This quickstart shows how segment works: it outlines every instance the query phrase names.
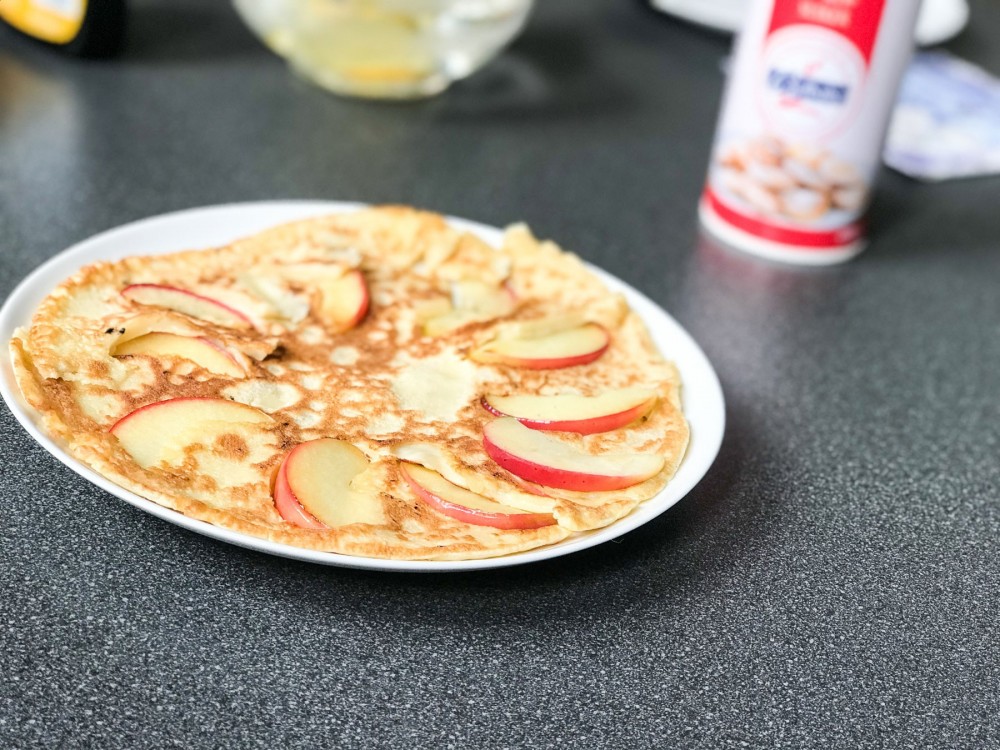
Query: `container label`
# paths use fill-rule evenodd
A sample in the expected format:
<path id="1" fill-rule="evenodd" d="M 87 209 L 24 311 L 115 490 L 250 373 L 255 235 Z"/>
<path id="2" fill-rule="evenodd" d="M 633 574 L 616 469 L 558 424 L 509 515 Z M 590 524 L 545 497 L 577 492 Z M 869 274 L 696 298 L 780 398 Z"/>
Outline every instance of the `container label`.
<path id="1" fill-rule="evenodd" d="M 854 45 L 839 35 L 822 28 L 791 26 L 775 32 L 769 37 L 763 52 L 763 73 L 758 82 L 758 101 L 767 124 L 776 132 L 810 138 L 822 138 L 833 134 L 852 119 L 860 102 L 865 82 L 866 64 Z"/>
<path id="2" fill-rule="evenodd" d="M 768 31 L 769 36 L 783 28 L 794 25 L 803 24 L 830 29 L 853 43 L 861 55 L 866 65 L 870 63 L 872 52 L 880 25 L 885 0 L 798 0 L 794 2 L 779 2 L 775 5 Z"/>

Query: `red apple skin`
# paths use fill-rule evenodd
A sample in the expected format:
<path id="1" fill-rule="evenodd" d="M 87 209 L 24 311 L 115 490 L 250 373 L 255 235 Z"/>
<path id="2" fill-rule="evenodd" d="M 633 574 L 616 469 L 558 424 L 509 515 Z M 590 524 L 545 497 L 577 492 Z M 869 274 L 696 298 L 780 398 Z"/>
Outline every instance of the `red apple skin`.
<path id="1" fill-rule="evenodd" d="M 293 449 L 282 462 L 275 477 L 273 493 L 275 508 L 284 520 L 296 526 L 307 529 L 320 530 L 328 528 L 310 514 L 299 502 L 292 491 L 287 481 L 286 468 L 288 461 L 295 449 Z"/>
<path id="2" fill-rule="evenodd" d="M 490 513 L 465 507 L 445 500 L 425 489 L 414 480 L 406 470 L 405 464 L 400 464 L 401 475 L 418 497 L 439 512 L 462 522 L 474 525 L 487 526 L 504 530 L 523 530 L 534 529 L 556 524 L 555 518 L 551 514 L 539 513 L 520 513 L 516 514 Z"/>
<path id="3" fill-rule="evenodd" d="M 575 366 L 588 364 L 600 358 L 609 347 L 610 343 L 595 351 L 572 357 L 563 357 L 536 359 L 521 359 L 513 358 L 504 364 L 525 369 L 537 370 L 548 369 L 560 369 Z"/>
<path id="4" fill-rule="evenodd" d="M 358 325 L 367 314 L 370 307 L 370 296 L 368 288 L 363 275 L 360 271 L 355 270 L 348 273 L 346 276 L 352 278 L 360 288 L 362 293 L 362 302 L 356 314 L 349 320 L 343 324 L 346 331 Z"/>
<path id="5" fill-rule="evenodd" d="M 253 328 L 255 327 L 252 321 L 243 313 L 215 299 L 180 288 L 157 284 L 132 284 L 124 288 L 121 293 L 126 297 L 130 297 L 129 292 L 139 291 L 143 289 L 154 289 L 168 291 L 183 294 L 192 297 L 223 309 L 245 323 L 248 327 Z"/>
<path id="6" fill-rule="evenodd" d="M 538 487 L 522 479 L 518 475 L 511 474 L 511 479 L 517 486 L 530 494 L 542 497 L 552 497 L 544 492 Z"/>
<path id="7" fill-rule="evenodd" d="M 242 369 L 246 369 L 244 367 L 234 355 L 218 342 L 212 339 L 205 337 L 199 337 L 199 339 L 224 355 Z"/>
<path id="8" fill-rule="evenodd" d="M 647 413 L 655 403 L 656 399 L 652 398 L 636 406 L 618 413 L 579 420 L 563 420 L 555 421 L 533 420 L 506 414 L 493 407 L 484 395 L 479 403 L 490 413 L 499 417 L 512 416 L 525 426 L 540 431 L 555 431 L 570 432 L 585 435 L 607 432 L 629 424 Z"/>
<path id="9" fill-rule="evenodd" d="M 342 317 L 338 314 L 344 311 L 340 304 L 334 305 L 329 310 L 326 304 L 322 305 L 318 314 L 323 321 L 336 333 L 343 333 L 357 326 L 368 313 L 370 306 L 370 295 L 367 284 L 363 275 L 360 270 L 353 270 L 321 287 L 321 298 L 324 302 L 332 297 L 339 298 L 342 291 L 345 287 L 352 290 L 346 294 L 355 295 L 358 301 L 356 308 L 352 309 L 347 317 Z"/>
<path id="10" fill-rule="evenodd" d="M 158 407 L 173 400 L 174 399 L 168 399 L 164 401 L 154 402 L 134 410 L 124 415 L 109 427 L 108 432 L 111 434 L 115 434 L 117 430 L 128 422 L 130 419 L 138 414 Z"/>
<path id="11" fill-rule="evenodd" d="M 134 416 L 152 409 L 159 408 L 171 403 L 179 401 L 217 401 L 221 399 L 210 397 L 183 397 L 185 398 L 168 399 L 151 403 L 132 411 L 118 419 L 107 431 L 112 434 Z M 246 407 L 251 410 L 254 407 Z"/>
<path id="12" fill-rule="evenodd" d="M 195 337 L 200 341 L 204 343 L 224 356 L 233 363 L 245 374 L 246 370 L 245 366 L 229 351 L 223 347 L 220 343 L 212 339 L 205 337 Z M 138 339 L 143 337 L 141 336 L 135 338 Z M 149 333 L 158 333 L 152 331 Z M 197 361 L 195 363 L 201 366 Z"/>
<path id="13" fill-rule="evenodd" d="M 600 329 L 604 332 L 606 340 L 603 346 L 596 350 L 578 355 L 572 356 L 541 358 L 522 358 L 510 356 L 499 357 L 489 363 L 534 370 L 551 369 L 559 369 L 588 364 L 597 360 L 607 351 L 611 343 L 611 337 L 607 330 L 595 323 L 586 324 Z"/>
<path id="14" fill-rule="evenodd" d="M 485 435 L 483 443 L 486 452 L 498 465 L 522 479 L 547 487 L 582 492 L 609 491 L 627 488 L 639 483 L 635 477 L 598 475 L 562 470 L 532 462 L 509 453 L 493 443 Z"/>

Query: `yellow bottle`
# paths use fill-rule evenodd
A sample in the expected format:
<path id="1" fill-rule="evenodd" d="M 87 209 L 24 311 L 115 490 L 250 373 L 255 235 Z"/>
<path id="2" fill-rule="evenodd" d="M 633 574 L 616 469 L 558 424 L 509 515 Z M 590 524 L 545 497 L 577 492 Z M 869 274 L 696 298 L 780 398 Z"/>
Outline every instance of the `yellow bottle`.
<path id="1" fill-rule="evenodd" d="M 58 50 L 74 55 L 85 57 L 108 57 L 120 52 L 124 36 L 126 9 L 125 0 L 0 0 L 0 19 L 22 33 Z"/>

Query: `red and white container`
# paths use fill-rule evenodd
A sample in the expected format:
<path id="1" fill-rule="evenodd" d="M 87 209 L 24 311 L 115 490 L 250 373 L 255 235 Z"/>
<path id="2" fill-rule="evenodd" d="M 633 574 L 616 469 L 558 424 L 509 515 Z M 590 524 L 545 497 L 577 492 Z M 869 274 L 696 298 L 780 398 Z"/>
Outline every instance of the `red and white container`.
<path id="1" fill-rule="evenodd" d="M 733 58 L 700 211 L 701 221 L 710 232 L 731 246 L 773 259 L 802 264 L 838 263 L 859 253 L 865 245 L 865 212 L 900 79 L 911 56 L 919 0 L 753 0 Z"/>

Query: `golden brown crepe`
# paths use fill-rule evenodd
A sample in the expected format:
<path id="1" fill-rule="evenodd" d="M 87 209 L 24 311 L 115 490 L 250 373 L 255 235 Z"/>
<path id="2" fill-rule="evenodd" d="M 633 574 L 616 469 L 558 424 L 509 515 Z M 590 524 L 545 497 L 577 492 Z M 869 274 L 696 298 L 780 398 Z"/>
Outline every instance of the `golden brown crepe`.
<path id="1" fill-rule="evenodd" d="M 688 428 L 681 412 L 677 370 L 657 352 L 638 316 L 573 256 L 549 242 L 538 242 L 523 225 L 508 229 L 500 249 L 450 227 L 441 216 L 402 207 L 383 207 L 286 224 L 221 248 L 100 263 L 82 269 L 43 301 L 29 327 L 18 330 L 10 345 L 16 376 L 26 400 L 40 413 L 44 426 L 72 455 L 121 486 L 187 516 L 261 538 L 305 548 L 380 558 L 457 560 L 503 555 L 557 542 L 573 534 L 612 523 L 661 490 L 677 470 L 688 441 Z M 609 389 L 636 386 L 656 391 L 659 400 L 646 418 L 612 431 L 590 435 L 547 433 L 595 455 L 626 452 L 663 455 L 663 470 L 637 485 L 614 491 L 586 492 L 531 486 L 499 466 L 484 452 L 483 425 L 496 418 L 479 404 L 483 394 L 598 394 Z M 287 452 L 299 443 L 324 437 L 347 441 L 361 450 L 371 463 L 351 484 L 354 501 L 370 504 L 367 521 L 323 529 L 300 528 L 279 516 L 271 493 L 275 472 Z M 151 403 L 177 398 L 225 398 L 257 408 L 273 419 L 200 443 L 189 434 L 156 434 L 150 440 L 179 441 L 160 463 L 144 468 L 109 429 L 123 416 Z M 470 351 L 499 337 L 585 322 L 598 323 L 611 333 L 611 347 L 593 363 L 555 369 L 532 369 L 473 361 Z M 557 523 L 533 529 L 501 529 L 455 520 L 421 501 L 400 475 L 400 458 L 425 465 L 459 486 L 522 511 L 553 514 Z M 207 339 L 223 350 L 242 375 L 220 374 L 179 356 L 122 353 L 128 340 L 150 332 Z M 131 299 L 121 291 L 136 284 L 166 285 L 209 297 L 243 313 L 249 322 L 211 320 Z M 320 280 L 353 270 L 361 271 L 370 295 L 370 309 L 360 323 L 345 331 L 331 324 Z M 479 289 L 504 289 L 512 302 L 464 309 L 455 292 L 474 293 Z"/>

